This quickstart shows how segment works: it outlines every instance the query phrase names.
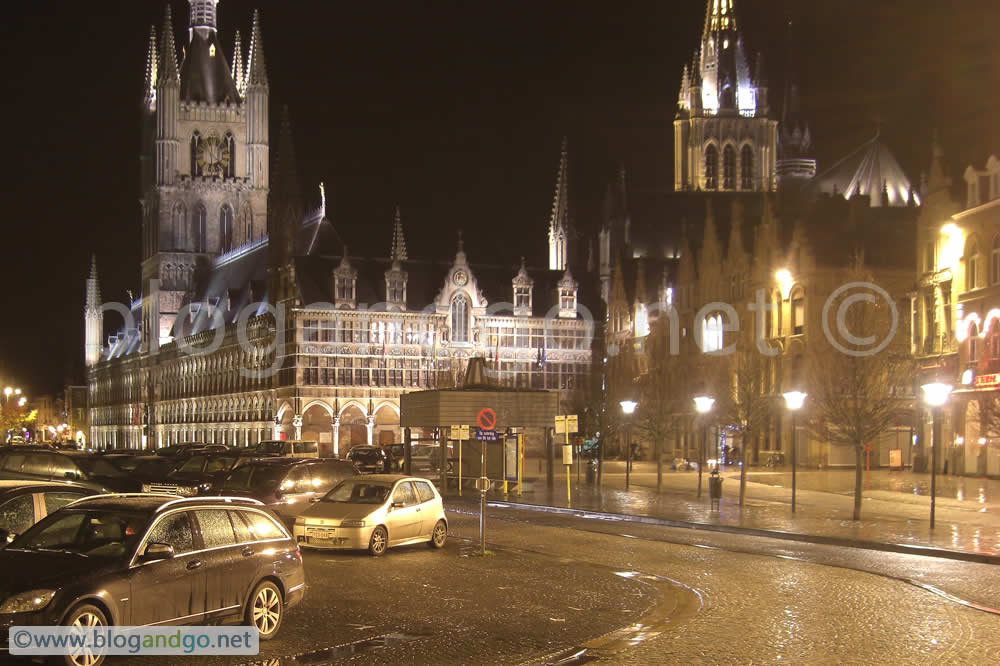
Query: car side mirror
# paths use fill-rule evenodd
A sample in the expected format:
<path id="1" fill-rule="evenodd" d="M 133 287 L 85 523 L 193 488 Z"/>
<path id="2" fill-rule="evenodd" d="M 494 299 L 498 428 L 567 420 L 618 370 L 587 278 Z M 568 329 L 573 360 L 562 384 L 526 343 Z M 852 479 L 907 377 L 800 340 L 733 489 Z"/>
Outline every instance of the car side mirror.
<path id="1" fill-rule="evenodd" d="M 0 528 L 0 548 L 5 546 L 12 541 L 16 536 L 15 534 L 5 529 Z"/>
<path id="2" fill-rule="evenodd" d="M 401 502 L 392 502 L 390 507 L 394 509 L 399 508 L 403 508 L 405 503 Z"/>
<path id="3" fill-rule="evenodd" d="M 148 544 L 145 550 L 139 560 L 141 562 L 148 562 L 174 558 L 174 551 L 171 545 L 163 543 L 152 542 Z"/>
<path id="4" fill-rule="evenodd" d="M 310 498 L 310 503 L 317 503 L 321 501 L 322 500 L 322 496 L 318 496 Z"/>
<path id="5" fill-rule="evenodd" d="M 66 471 L 64 474 L 64 478 L 71 480 L 75 480 L 77 477 L 77 473 L 73 471 Z"/>

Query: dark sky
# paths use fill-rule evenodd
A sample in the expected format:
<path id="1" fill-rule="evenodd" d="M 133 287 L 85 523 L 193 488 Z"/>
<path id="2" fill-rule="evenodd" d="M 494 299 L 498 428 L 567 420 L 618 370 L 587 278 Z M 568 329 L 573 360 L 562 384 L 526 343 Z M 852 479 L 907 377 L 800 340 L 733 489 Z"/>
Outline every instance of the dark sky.
<path id="1" fill-rule="evenodd" d="M 671 130 L 680 72 L 701 37 L 704 0 L 591 1 L 504 0 L 495 2 L 222 0 L 218 12 L 223 43 L 231 45 L 236 28 L 247 38 L 252 8 L 261 8 L 274 120 L 285 103 L 293 116 L 300 175 L 306 195 L 315 199 L 317 182 L 325 180 L 338 224 L 364 225 L 389 248 L 392 205 L 401 204 L 411 257 L 451 254 L 457 228 L 464 228 L 470 261 L 509 261 L 522 254 L 541 264 L 561 135 L 569 134 L 577 217 L 584 224 L 595 216 L 604 181 L 619 160 L 627 165 L 632 189 L 666 191 L 672 184 Z M 57 390 L 66 378 L 81 381 L 84 283 L 91 253 L 97 253 L 105 300 L 125 300 L 126 289 L 137 290 L 139 265 L 138 187 L 139 107 L 148 28 L 162 23 L 164 1 L 101 2 L 57 1 L 11 3 L 0 30 L 0 71 L 4 76 L 3 243 L 3 323 L 0 327 L 0 382 L 15 382 L 35 393 Z M 979 0 L 842 0 L 834 2 L 737 1 L 748 51 L 764 53 L 776 112 L 786 65 L 786 20 L 793 17 L 799 37 L 797 64 L 821 168 L 871 136 L 877 124 L 913 180 L 926 165 L 932 128 L 938 127 L 955 177 L 969 162 L 981 166 L 991 150 L 999 150 L 1000 5 Z M 178 44 L 186 42 L 187 2 L 173 1 Z"/>

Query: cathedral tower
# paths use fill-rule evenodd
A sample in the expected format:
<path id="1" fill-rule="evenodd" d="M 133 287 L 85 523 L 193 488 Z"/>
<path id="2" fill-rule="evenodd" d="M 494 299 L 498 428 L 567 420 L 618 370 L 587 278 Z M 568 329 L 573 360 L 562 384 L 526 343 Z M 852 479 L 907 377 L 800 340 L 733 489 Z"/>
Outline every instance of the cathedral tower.
<path id="1" fill-rule="evenodd" d="M 142 301 L 143 351 L 155 352 L 160 344 L 172 339 L 174 320 L 194 291 L 195 272 L 219 256 L 265 237 L 267 228 L 268 160 L 268 90 L 259 17 L 255 13 L 249 50 L 245 60 L 238 40 L 230 69 L 218 31 L 218 0 L 191 0 L 184 60 L 178 64 L 173 21 L 169 5 L 158 40 L 153 30 L 146 59 L 146 83 L 143 102 L 142 201 L 143 224 Z"/>
<path id="2" fill-rule="evenodd" d="M 103 312 L 101 308 L 101 298 L 97 271 L 96 256 L 92 256 L 92 261 L 89 275 L 86 284 L 86 298 L 84 311 L 85 333 L 85 364 L 88 368 L 96 364 L 100 360 L 101 344 L 101 339 L 103 335 Z"/>
<path id="3" fill-rule="evenodd" d="M 695 54 L 691 65 L 684 67 L 674 125 L 675 191 L 772 191 L 776 189 L 776 166 L 777 122 L 768 118 L 767 82 L 764 75 L 762 57 L 758 54 L 755 72 L 752 76 L 738 24 L 733 0 L 707 0 L 705 24 L 699 50 Z"/>
<path id="4" fill-rule="evenodd" d="M 548 234 L 549 260 L 549 270 L 566 270 L 568 259 L 568 245 L 571 223 L 569 205 L 568 158 L 567 139 L 563 136 L 558 176 Z"/>

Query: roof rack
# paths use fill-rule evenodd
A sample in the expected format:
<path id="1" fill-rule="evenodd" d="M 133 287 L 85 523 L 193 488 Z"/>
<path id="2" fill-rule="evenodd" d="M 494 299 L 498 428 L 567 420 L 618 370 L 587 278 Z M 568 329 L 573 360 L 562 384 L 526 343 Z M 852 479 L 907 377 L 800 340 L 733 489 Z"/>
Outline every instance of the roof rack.
<path id="1" fill-rule="evenodd" d="M 165 493 L 107 493 L 85 496 L 68 503 L 63 506 L 70 506 L 93 500 L 113 498 L 116 499 L 138 497 L 147 497 L 181 498 L 181 496 L 175 494 Z"/>
<path id="2" fill-rule="evenodd" d="M 264 503 L 256 499 L 244 497 L 212 496 L 206 497 L 190 497 L 174 499 L 163 504 L 156 509 L 157 514 L 158 513 L 169 507 L 184 503 L 195 502 L 220 502 L 228 504 L 237 502 L 250 504 L 264 506 Z M 170 497 L 177 497 L 175 494 Z"/>

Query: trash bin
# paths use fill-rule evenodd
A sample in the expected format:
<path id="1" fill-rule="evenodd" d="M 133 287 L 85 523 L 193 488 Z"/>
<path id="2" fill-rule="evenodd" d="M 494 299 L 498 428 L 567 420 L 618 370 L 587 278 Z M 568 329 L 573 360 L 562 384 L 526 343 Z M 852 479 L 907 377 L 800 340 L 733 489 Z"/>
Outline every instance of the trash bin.
<path id="1" fill-rule="evenodd" d="M 722 496 L 722 484 L 723 480 L 717 468 L 711 472 L 709 479 L 709 485 L 710 497 L 713 508 L 718 506 Z"/>
<path id="2" fill-rule="evenodd" d="M 586 466 L 586 482 L 589 484 L 593 484 L 596 482 L 597 468 L 597 462 L 595 459 L 591 459 Z"/>

